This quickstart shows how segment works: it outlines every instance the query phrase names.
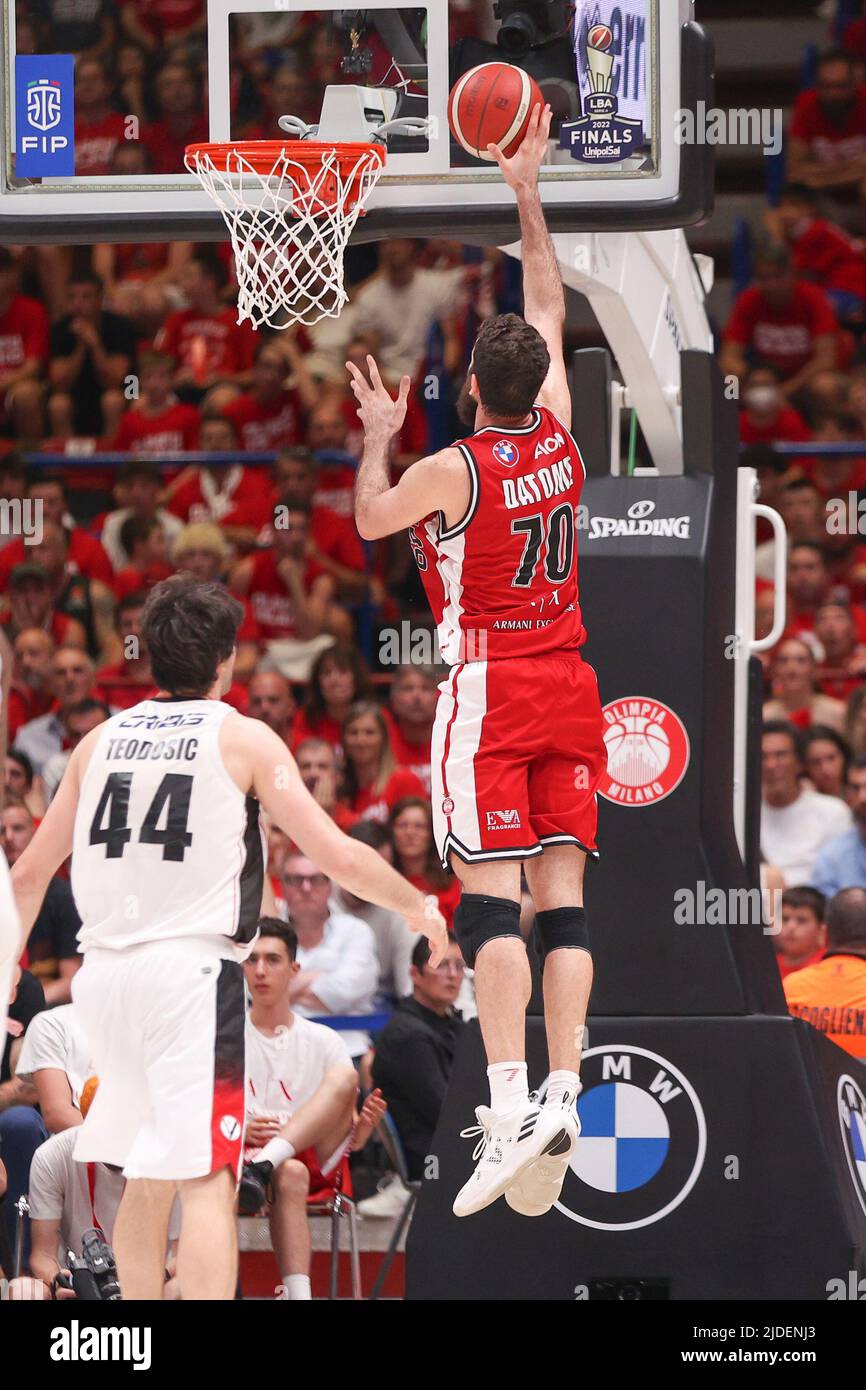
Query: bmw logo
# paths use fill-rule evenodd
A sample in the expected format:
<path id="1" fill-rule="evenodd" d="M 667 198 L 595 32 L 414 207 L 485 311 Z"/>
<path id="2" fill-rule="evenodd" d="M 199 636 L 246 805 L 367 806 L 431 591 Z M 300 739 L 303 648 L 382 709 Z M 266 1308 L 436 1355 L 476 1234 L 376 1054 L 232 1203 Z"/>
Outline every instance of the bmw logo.
<path id="1" fill-rule="evenodd" d="M 510 441 L 503 440 L 496 443 L 493 447 L 493 454 L 497 461 L 506 466 L 511 467 L 515 465 L 519 459 L 519 452 L 516 446 Z"/>
<path id="2" fill-rule="evenodd" d="M 583 1055 L 581 1070 L 582 1090 L 576 1105 L 582 1128 L 556 1210 L 571 1220 L 598 1230 L 629 1230 L 649 1225 L 664 1218 L 686 1198 L 700 1175 L 706 1155 L 706 1123 L 700 1100 L 686 1076 L 664 1057 L 639 1047 L 612 1044 L 589 1049 Z"/>
<path id="3" fill-rule="evenodd" d="M 851 1176 L 861 1206 L 866 1213 L 866 1097 L 860 1085 L 848 1074 L 840 1076 L 837 1087 L 837 1105 L 843 1143 Z"/>

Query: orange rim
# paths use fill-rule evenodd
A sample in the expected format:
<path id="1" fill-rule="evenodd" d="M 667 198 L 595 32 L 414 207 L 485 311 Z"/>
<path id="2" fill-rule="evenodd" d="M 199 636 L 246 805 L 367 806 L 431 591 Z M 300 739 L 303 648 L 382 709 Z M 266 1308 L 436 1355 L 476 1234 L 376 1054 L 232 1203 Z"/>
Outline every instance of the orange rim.
<path id="1" fill-rule="evenodd" d="M 185 155 L 191 163 L 208 157 L 218 168 L 225 169 L 227 157 L 232 154 L 239 156 L 257 173 L 269 174 L 282 153 L 295 163 L 311 168 L 320 165 L 326 155 L 336 154 L 339 161 L 341 174 L 349 175 L 364 155 L 373 155 L 381 168 L 387 159 L 384 148 L 365 142 L 351 142 L 330 144 L 323 142 L 284 140 L 280 141 L 253 141 L 198 143 L 186 147 Z"/>

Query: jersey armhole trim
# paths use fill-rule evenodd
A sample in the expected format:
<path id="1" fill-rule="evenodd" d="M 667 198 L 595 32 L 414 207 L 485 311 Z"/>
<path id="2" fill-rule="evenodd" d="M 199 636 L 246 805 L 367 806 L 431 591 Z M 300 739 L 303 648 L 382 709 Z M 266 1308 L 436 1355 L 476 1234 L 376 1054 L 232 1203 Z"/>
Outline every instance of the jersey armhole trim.
<path id="1" fill-rule="evenodd" d="M 471 451 L 465 443 L 459 443 L 458 447 L 467 465 L 470 478 L 470 499 L 464 516 L 451 528 L 446 529 L 443 511 L 438 512 L 439 524 L 439 541 L 448 540 L 462 533 L 472 520 L 478 508 L 480 497 L 480 481 L 477 464 Z"/>

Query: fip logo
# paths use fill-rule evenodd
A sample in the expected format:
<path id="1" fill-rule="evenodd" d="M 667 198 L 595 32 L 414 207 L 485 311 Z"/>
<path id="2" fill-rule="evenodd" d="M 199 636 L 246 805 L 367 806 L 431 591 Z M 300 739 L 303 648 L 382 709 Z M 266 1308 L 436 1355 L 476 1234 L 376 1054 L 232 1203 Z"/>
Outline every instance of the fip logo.
<path id="1" fill-rule="evenodd" d="M 837 1106 L 844 1149 L 855 1190 L 861 1206 L 866 1214 L 866 1097 L 860 1085 L 850 1075 L 844 1074 L 839 1079 L 837 1087 Z"/>
<path id="2" fill-rule="evenodd" d="M 18 55 L 16 59 L 16 154 L 15 173 L 21 177 L 62 177 L 74 175 L 74 58 L 70 55 Z"/>
<path id="3" fill-rule="evenodd" d="M 629 1230 L 653 1224 L 668 1215 L 689 1195 L 701 1171 L 706 1155 L 706 1124 L 702 1106 L 694 1088 L 680 1070 L 663 1057 L 640 1047 L 611 1044 L 588 1049 L 583 1055 L 581 1069 L 582 1091 L 576 1105 L 582 1128 L 556 1210 L 574 1222 L 600 1230 Z"/>

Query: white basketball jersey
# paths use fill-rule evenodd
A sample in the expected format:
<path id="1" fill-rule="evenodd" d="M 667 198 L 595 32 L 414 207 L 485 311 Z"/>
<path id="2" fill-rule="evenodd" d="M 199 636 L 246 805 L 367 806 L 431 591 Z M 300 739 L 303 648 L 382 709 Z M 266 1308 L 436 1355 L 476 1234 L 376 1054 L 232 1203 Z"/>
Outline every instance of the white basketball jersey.
<path id="1" fill-rule="evenodd" d="M 243 957 L 256 934 L 267 851 L 256 799 L 241 792 L 225 768 L 219 748 L 219 729 L 232 708 L 216 700 L 148 699 L 104 723 L 84 777 L 75 820 L 71 882 L 82 924 L 79 939 L 83 951 L 91 947 L 121 948 L 168 938 L 204 935 L 236 944 L 228 953 Z"/>

